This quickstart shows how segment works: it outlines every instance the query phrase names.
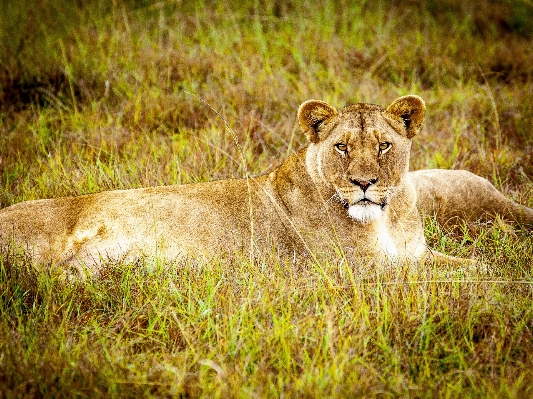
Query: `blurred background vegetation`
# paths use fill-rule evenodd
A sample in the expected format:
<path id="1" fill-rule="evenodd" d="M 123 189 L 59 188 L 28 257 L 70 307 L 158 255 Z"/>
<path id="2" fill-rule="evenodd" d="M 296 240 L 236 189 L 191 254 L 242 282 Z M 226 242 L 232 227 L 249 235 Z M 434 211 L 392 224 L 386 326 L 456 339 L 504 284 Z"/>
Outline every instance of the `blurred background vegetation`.
<path id="1" fill-rule="evenodd" d="M 4 206 L 24 199 L 77 194 L 113 188 L 195 181 L 241 175 L 232 139 L 210 106 L 221 114 L 236 133 L 247 154 L 248 168 L 253 175 L 268 171 L 276 161 L 305 143 L 294 122 L 297 105 L 310 98 L 324 99 L 338 107 L 357 102 L 371 102 L 385 106 L 401 94 L 416 93 L 427 101 L 428 115 L 424 130 L 413 146 L 412 169 L 436 167 L 469 169 L 486 177 L 511 194 L 533 177 L 532 143 L 533 5 L 527 1 L 329 1 L 309 2 L 287 1 L 212 2 L 184 1 L 43 1 L 2 1 L 0 25 L 0 116 L 1 120 L 0 149 L 0 203 Z"/>

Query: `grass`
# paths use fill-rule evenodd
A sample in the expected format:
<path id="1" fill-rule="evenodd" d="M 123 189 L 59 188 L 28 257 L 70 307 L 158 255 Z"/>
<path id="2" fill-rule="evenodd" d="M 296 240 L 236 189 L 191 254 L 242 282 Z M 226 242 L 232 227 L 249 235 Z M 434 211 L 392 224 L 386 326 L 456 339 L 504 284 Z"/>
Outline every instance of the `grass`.
<path id="1" fill-rule="evenodd" d="M 436 2 L 337 2 L 325 0 L 314 6 L 295 2 L 203 2 L 94 1 L 82 7 L 77 2 L 47 1 L 0 5 L 0 208 L 25 200 L 83 194 L 113 189 L 202 181 L 269 172 L 286 156 L 306 143 L 295 122 L 297 105 L 310 98 L 323 99 L 337 106 L 358 102 L 372 102 L 385 106 L 400 94 L 419 94 L 427 101 L 428 113 L 424 128 L 413 144 L 411 168 L 465 168 L 491 180 L 503 193 L 533 207 L 532 62 L 533 7 L 526 1 Z M 526 231 L 514 230 L 502 222 L 446 228 L 427 219 L 426 237 L 433 248 L 455 255 L 479 257 L 493 268 L 489 275 L 446 270 L 442 268 L 377 270 L 365 264 L 355 271 L 333 256 L 321 263 L 294 264 L 274 257 L 251 261 L 247 256 L 204 263 L 193 260 L 177 264 L 162 264 L 156 259 L 142 259 L 133 264 L 109 264 L 100 279 L 65 284 L 55 271 L 36 270 L 21 253 L 0 256 L 0 392 L 7 397 L 530 397 L 533 383 L 532 238 Z M 230 132 L 211 107 L 223 117 L 236 134 L 246 161 L 246 171 Z"/>

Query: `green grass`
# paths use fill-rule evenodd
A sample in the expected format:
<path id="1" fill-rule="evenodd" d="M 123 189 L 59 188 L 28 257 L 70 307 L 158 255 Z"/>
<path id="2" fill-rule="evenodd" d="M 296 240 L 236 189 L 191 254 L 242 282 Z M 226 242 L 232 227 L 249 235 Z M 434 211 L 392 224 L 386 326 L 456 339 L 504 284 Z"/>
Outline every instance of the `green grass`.
<path id="1" fill-rule="evenodd" d="M 297 2 L 204 2 L 94 1 L 82 8 L 75 2 L 51 0 L 37 2 L 8 2 L 0 7 L 0 208 L 25 200 L 85 194 L 105 190 L 191 182 L 265 173 L 306 142 L 295 121 L 297 105 L 311 98 L 322 99 L 338 106 L 364 101 L 385 106 L 398 96 L 413 93 L 426 99 L 428 114 L 420 136 L 414 139 L 411 168 L 465 168 L 489 179 L 509 197 L 533 207 L 533 51 L 533 7 L 526 1 L 489 2 L 375 2 L 323 1 L 314 5 Z M 454 255 L 478 257 L 491 267 L 491 273 L 451 270 L 439 267 L 381 270 L 362 264 L 350 269 L 341 257 L 296 264 L 272 257 L 252 261 L 246 256 L 206 263 L 195 261 L 164 265 L 156 259 L 144 259 L 132 264 L 109 264 L 99 279 L 65 283 L 57 271 L 36 270 L 20 253 L 0 257 L 0 397 L 408 397 L 530 397 L 533 384 L 532 234 L 499 223 L 444 228 L 428 218 L 426 236 L 432 248 Z M 235 133 L 246 161 L 246 169 L 232 137 L 217 111 Z"/>

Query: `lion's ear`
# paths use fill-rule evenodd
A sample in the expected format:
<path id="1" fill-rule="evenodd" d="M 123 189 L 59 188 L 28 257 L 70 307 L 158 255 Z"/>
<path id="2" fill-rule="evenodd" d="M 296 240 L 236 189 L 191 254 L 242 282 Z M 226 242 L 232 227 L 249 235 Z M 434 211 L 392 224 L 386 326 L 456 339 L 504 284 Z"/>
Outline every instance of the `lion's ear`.
<path id="1" fill-rule="evenodd" d="M 317 100 L 310 100 L 301 104 L 298 111 L 298 119 L 301 128 L 310 142 L 315 143 L 321 139 L 320 134 L 320 127 L 322 124 L 338 114 L 336 109 L 325 102 Z"/>
<path id="2" fill-rule="evenodd" d="M 400 97 L 393 102 L 386 110 L 386 112 L 402 120 L 405 126 L 408 139 L 414 137 L 419 131 L 425 115 L 425 104 L 421 97 L 414 95 L 408 95 L 406 96 Z"/>

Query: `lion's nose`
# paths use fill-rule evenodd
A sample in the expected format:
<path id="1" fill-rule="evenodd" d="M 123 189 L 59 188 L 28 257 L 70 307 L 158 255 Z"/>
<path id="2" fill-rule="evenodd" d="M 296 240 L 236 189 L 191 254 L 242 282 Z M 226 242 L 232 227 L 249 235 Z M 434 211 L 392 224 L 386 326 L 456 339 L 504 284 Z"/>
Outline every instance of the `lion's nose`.
<path id="1" fill-rule="evenodd" d="M 351 183 L 355 185 L 360 187 L 364 193 L 368 188 L 368 187 L 374 184 L 378 181 L 378 177 L 374 179 L 366 180 L 362 180 L 350 179 Z"/>

